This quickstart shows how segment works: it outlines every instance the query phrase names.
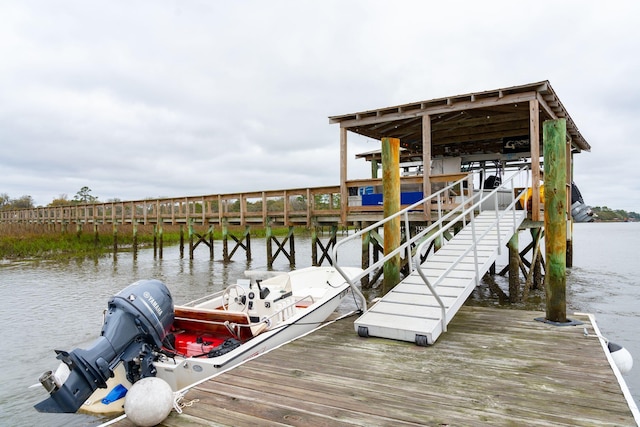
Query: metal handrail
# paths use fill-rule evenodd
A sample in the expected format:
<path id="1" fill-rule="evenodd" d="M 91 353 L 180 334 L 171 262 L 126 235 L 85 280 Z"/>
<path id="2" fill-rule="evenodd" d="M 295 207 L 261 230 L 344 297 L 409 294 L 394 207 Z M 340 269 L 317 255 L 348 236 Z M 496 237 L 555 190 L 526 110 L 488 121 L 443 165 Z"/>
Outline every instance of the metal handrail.
<path id="1" fill-rule="evenodd" d="M 440 307 L 442 316 L 442 332 L 447 332 L 447 327 L 446 308 L 442 300 L 435 289 L 438 284 L 473 250 L 474 261 L 476 270 L 476 287 L 480 280 L 477 249 L 478 242 L 481 240 L 495 228 L 497 232 L 498 244 L 498 249 L 499 253 L 502 246 L 500 230 L 500 220 L 510 213 L 512 213 L 514 230 L 517 226 L 516 206 L 521 197 L 526 193 L 526 188 L 521 191 L 504 210 L 499 210 L 497 193 L 510 185 L 511 194 L 515 194 L 515 179 L 525 173 L 528 181 L 529 177 L 528 171 L 530 167 L 526 166 L 517 171 L 505 182 L 485 195 L 482 187 L 477 196 L 481 196 L 477 202 L 462 211 L 455 219 L 450 222 L 435 234 L 425 239 L 418 247 L 415 253 L 414 258 L 415 267 L 418 273 L 428 287 L 438 303 Z M 471 217 L 471 227 L 473 244 L 468 248 L 432 283 L 428 279 L 422 267 L 421 256 L 424 247 L 431 243 L 437 237 L 453 226 L 459 220 L 467 217 L 469 214 Z M 482 235 L 478 237 L 476 233 L 475 220 L 475 211 L 482 212 L 482 204 L 492 197 L 494 198 L 494 209 L 496 216 L 493 222 Z M 472 199 L 476 198 L 475 194 Z"/>
<path id="2" fill-rule="evenodd" d="M 473 249 L 477 240 L 475 234 L 474 213 L 476 209 L 481 210 L 483 203 L 491 197 L 495 197 L 496 223 L 510 210 L 513 210 L 514 225 L 516 222 L 515 205 L 525 191 L 517 195 L 502 215 L 498 215 L 497 192 L 507 187 L 507 183 L 511 183 L 512 195 L 515 190 L 515 178 L 528 170 L 528 167 L 523 167 L 499 187 L 494 189 L 488 195 L 483 195 L 484 190 L 482 181 L 480 192 L 466 199 L 462 183 L 470 178 L 466 177 L 446 186 L 442 189 L 380 221 L 373 224 L 346 238 L 341 240 L 334 245 L 332 253 L 332 263 L 334 267 L 350 285 L 352 290 L 361 301 L 363 311 L 367 310 L 366 298 L 356 286 L 357 282 L 393 257 L 404 251 L 407 251 L 407 259 L 411 258 L 411 249 L 414 244 L 420 242 L 415 252 L 413 265 L 409 262 L 410 270 L 417 269 L 419 274 L 434 296 L 441 308 L 443 315 L 443 331 L 446 331 L 446 310 L 441 299 L 422 271 L 420 259 L 422 250 L 437 238 L 442 237 L 446 231 L 459 221 L 467 226 L 467 217 L 471 216 L 470 224 L 474 238 Z M 338 250 L 345 244 L 379 227 L 399 216 L 404 216 L 406 235 L 405 242 L 354 277 L 349 277 L 341 268 L 338 261 Z M 435 199 L 437 206 L 437 220 L 412 237 L 410 235 L 409 221 L 408 219 L 409 213 L 424 205 L 431 210 L 431 203 Z M 442 209 L 442 197 L 457 186 L 462 202 L 444 215 Z M 474 253 L 477 268 L 477 249 Z M 479 172 L 475 172 L 470 176 L 475 177 Z M 488 232 L 487 230 L 480 238 L 484 237 Z M 460 261 L 456 259 L 455 266 Z"/>
<path id="3" fill-rule="evenodd" d="M 348 237 L 337 242 L 334 246 L 331 254 L 332 258 L 332 264 L 334 267 L 350 285 L 352 290 L 358 297 L 361 301 L 363 310 L 366 311 L 367 307 L 366 299 L 359 289 L 355 285 L 358 281 L 373 271 L 386 261 L 399 254 L 403 251 L 407 252 L 407 259 L 411 259 L 411 247 L 421 239 L 443 223 L 453 217 L 458 207 L 443 215 L 442 206 L 442 199 L 450 190 L 455 189 L 457 185 L 463 198 L 463 204 L 467 203 L 464 199 L 463 183 L 470 177 L 465 177 L 446 186 L 442 189 L 415 203 L 371 225 Z M 404 217 L 405 226 L 407 237 L 406 241 L 397 248 L 369 267 L 353 277 L 349 277 L 342 269 L 338 263 L 338 252 L 339 248 L 348 242 L 360 237 L 365 234 L 400 216 Z M 437 203 L 437 220 L 410 239 L 409 225 L 409 213 L 425 205 L 427 209 L 431 209 L 431 202 L 435 199 Z"/>

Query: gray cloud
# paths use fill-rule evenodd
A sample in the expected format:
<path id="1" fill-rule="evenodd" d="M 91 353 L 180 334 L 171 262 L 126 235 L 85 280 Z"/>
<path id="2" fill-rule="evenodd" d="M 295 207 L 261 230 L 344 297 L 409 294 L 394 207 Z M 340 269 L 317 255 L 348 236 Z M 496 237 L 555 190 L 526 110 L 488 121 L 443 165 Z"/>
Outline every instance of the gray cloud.
<path id="1" fill-rule="evenodd" d="M 588 204 L 640 211 L 640 177 L 634 170 L 637 156 L 639 71 L 640 35 L 635 20 L 640 8 L 634 1 L 618 1 L 606 7 L 595 1 L 499 1 L 434 4 L 419 1 L 227 2 L 189 1 L 83 2 L 79 1 L 11 0 L 0 3 L 0 190 L 15 198 L 27 194 L 43 205 L 63 193 L 71 197 L 86 184 L 100 200 L 192 195 L 338 184 L 339 128 L 328 124 L 327 116 L 549 79 L 593 150 L 576 156 L 576 180 Z M 350 135 L 350 160 L 356 153 L 377 148 L 377 143 Z M 349 176 L 366 177 L 370 168 L 351 159 Z"/>

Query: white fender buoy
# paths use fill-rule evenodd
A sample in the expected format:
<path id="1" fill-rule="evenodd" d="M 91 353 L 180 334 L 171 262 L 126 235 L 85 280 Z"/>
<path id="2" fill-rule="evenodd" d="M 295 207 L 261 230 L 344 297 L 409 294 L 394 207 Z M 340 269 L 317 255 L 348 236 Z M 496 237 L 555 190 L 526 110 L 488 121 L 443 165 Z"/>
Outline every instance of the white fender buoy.
<path id="1" fill-rule="evenodd" d="M 124 410 L 129 420 L 139 427 L 149 427 L 154 426 L 162 422 L 170 413 L 174 405 L 173 391 L 167 382 L 159 378 L 153 377 L 146 377 L 133 384 L 130 390 L 126 394 L 124 406 Z"/>
<path id="2" fill-rule="evenodd" d="M 622 374 L 625 374 L 632 370 L 633 364 L 633 359 L 629 351 L 625 348 L 615 343 L 608 342 L 608 348 L 612 357 L 614 362 Z"/>

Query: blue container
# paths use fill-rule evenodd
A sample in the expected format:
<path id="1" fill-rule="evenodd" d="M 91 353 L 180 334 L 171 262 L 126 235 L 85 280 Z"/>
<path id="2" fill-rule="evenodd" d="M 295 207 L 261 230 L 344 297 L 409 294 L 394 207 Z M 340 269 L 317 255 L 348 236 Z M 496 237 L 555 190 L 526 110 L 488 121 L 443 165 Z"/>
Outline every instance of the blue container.
<path id="1" fill-rule="evenodd" d="M 401 205 L 410 205 L 415 203 L 423 199 L 423 192 L 403 192 L 400 196 Z M 362 194 L 362 206 L 381 206 L 383 203 L 383 194 Z"/>

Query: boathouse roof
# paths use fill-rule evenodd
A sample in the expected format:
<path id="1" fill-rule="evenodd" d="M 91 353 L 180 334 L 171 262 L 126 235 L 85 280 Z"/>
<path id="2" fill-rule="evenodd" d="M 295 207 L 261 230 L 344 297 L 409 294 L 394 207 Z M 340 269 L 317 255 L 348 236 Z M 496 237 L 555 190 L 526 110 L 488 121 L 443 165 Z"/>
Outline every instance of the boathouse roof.
<path id="1" fill-rule="evenodd" d="M 545 120 L 561 118 L 566 119 L 567 135 L 571 142 L 573 152 L 590 151 L 591 147 L 584 138 L 548 81 L 540 82 L 492 90 L 452 96 L 347 114 L 328 117 L 331 123 L 338 123 L 349 131 L 375 139 L 386 137 L 399 138 L 404 151 L 402 157 L 408 157 L 422 152 L 423 140 L 423 116 L 428 115 L 431 119 L 432 156 L 468 155 L 483 153 L 501 153 L 506 140 L 529 139 L 531 118 L 530 113 L 530 101 L 537 100 L 539 104 L 540 135 L 542 124 Z"/>

